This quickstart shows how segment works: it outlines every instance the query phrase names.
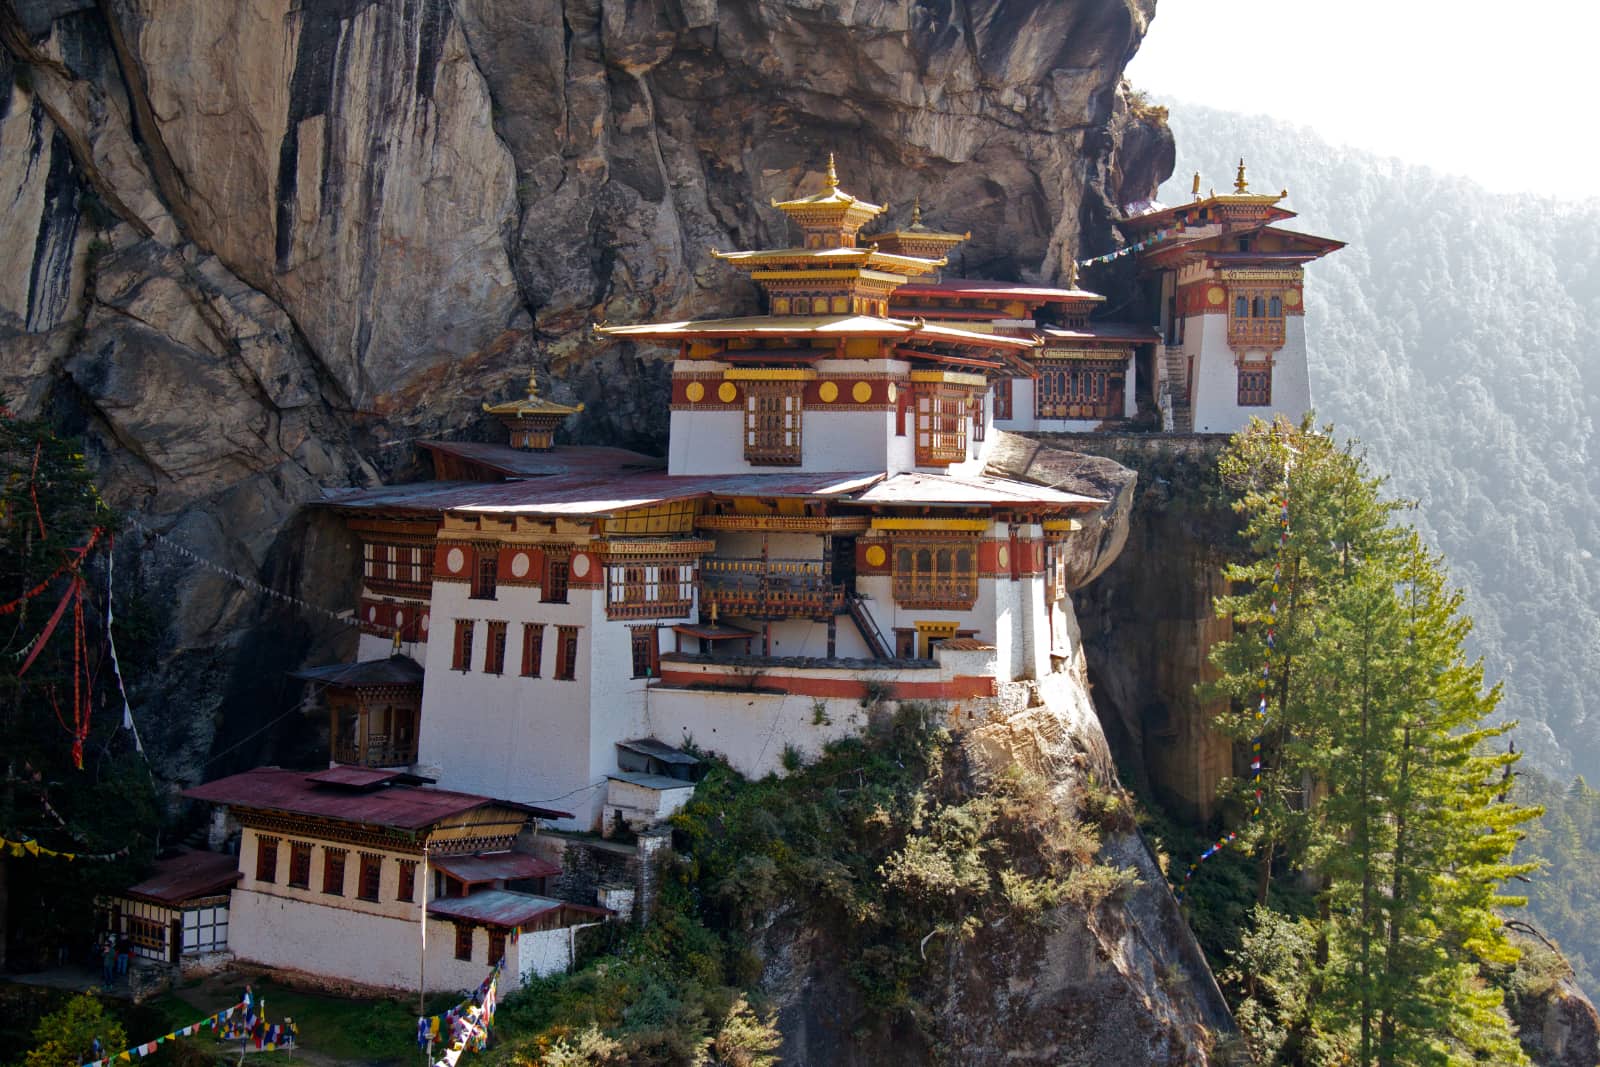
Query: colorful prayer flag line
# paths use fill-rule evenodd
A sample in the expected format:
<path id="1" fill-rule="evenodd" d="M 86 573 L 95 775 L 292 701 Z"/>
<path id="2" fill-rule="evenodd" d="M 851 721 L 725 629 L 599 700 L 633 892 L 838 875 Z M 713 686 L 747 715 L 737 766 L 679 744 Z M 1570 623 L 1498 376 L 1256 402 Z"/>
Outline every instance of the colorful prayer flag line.
<path id="1" fill-rule="evenodd" d="M 129 849 L 125 847 L 114 852 L 93 854 L 78 852 L 59 851 L 42 846 L 36 841 L 30 838 L 15 840 L 0 836 L 0 851 L 8 852 L 13 857 L 29 856 L 59 858 L 71 861 L 110 861 L 122 858 L 128 855 Z"/>
<path id="2" fill-rule="evenodd" d="M 246 1003 L 242 1002 L 197 1022 L 115 1054 L 83 1064 L 82 1067 L 112 1067 L 117 1062 L 130 1063 L 136 1057 L 141 1059 L 155 1052 L 159 1045 L 182 1036 L 189 1036 L 203 1029 L 217 1027 L 227 1020 L 237 1011 L 245 1007 Z"/>
<path id="3" fill-rule="evenodd" d="M 1105 254 L 1076 261 L 1078 266 L 1085 267 L 1112 261 L 1148 248 L 1166 239 L 1172 231 L 1163 229 L 1146 239 Z"/>

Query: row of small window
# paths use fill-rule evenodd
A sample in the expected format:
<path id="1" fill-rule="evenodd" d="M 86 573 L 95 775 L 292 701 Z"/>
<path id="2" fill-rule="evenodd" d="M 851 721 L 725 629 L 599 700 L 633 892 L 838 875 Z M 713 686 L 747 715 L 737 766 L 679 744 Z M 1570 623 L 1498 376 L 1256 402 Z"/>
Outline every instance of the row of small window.
<path id="1" fill-rule="evenodd" d="M 474 926 L 464 923 L 455 923 L 454 955 L 457 960 L 473 961 Z M 492 965 L 504 960 L 506 943 L 506 931 L 502 928 L 489 927 L 487 931 L 488 935 L 488 952 L 485 962 Z"/>
<path id="2" fill-rule="evenodd" d="M 917 465 L 943 465 L 967 459 L 969 418 L 974 440 L 983 440 L 985 421 L 982 395 L 943 386 L 921 386 L 912 392 L 900 391 L 896 406 L 896 436 L 906 436 L 908 419 L 914 406 L 915 454 Z M 752 383 L 746 390 L 743 444 L 745 461 L 757 466 L 793 466 L 802 463 L 803 383 L 789 382 Z"/>
<path id="3" fill-rule="evenodd" d="M 408 586 L 428 586 L 432 579 L 433 550 L 432 545 L 365 542 L 363 546 L 363 576 L 371 584 L 397 583 Z"/>
<path id="4" fill-rule="evenodd" d="M 847 314 L 887 316 L 887 300 L 838 295 L 794 296 L 774 296 L 771 300 L 771 312 L 775 315 L 810 315 Z"/>
<path id="5" fill-rule="evenodd" d="M 659 648 L 658 627 L 651 625 L 630 627 L 633 677 L 653 677 L 659 672 Z M 579 626 L 557 626 L 555 670 L 551 677 L 556 680 L 576 680 Z M 523 623 L 520 676 L 531 678 L 541 677 L 545 623 Z M 505 671 L 508 622 L 490 619 L 487 623 L 488 641 L 482 668 L 484 673 L 502 675 Z M 457 620 L 452 668 L 464 672 L 471 671 L 476 620 Z"/>
<path id="6" fill-rule="evenodd" d="M 362 852 L 358 854 L 356 898 L 372 902 L 379 902 L 384 858 L 378 854 Z M 348 850 L 323 846 L 321 893 L 343 897 L 346 893 L 346 873 Z M 291 840 L 288 844 L 289 855 L 286 886 L 293 888 L 310 889 L 313 844 Z M 277 837 L 261 836 L 257 838 L 256 882 L 276 885 L 281 840 Z M 399 860 L 399 876 L 395 900 L 407 902 L 414 901 L 416 861 Z"/>
<path id="7" fill-rule="evenodd" d="M 540 583 L 542 603 L 567 603 L 570 578 L 570 560 L 564 556 L 546 555 Z M 477 550 L 471 580 L 470 597 L 474 599 L 496 599 L 499 564 L 499 552 L 492 550 Z"/>
<path id="8" fill-rule="evenodd" d="M 578 626 L 557 626 L 556 631 L 556 655 L 552 679 L 574 681 L 578 654 Z M 521 666 L 520 675 L 536 679 L 542 674 L 545 623 L 523 623 L 522 629 Z M 507 649 L 508 622 L 501 620 L 487 620 L 487 644 L 483 661 L 483 673 L 504 675 Z M 476 620 L 462 619 L 455 622 L 452 669 L 464 671 L 472 670 Z"/>
<path id="9" fill-rule="evenodd" d="M 1283 314 L 1283 306 L 1281 297 L 1277 296 L 1266 297 L 1258 296 L 1253 297 L 1237 296 L 1234 301 L 1233 318 L 1237 319 L 1252 318 L 1281 318 Z"/>

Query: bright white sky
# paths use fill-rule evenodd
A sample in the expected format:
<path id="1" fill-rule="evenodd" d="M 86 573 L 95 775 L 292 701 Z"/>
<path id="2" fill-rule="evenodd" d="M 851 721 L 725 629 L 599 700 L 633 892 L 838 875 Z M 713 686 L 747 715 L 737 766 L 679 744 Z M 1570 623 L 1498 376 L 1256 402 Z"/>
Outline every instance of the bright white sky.
<path id="1" fill-rule="evenodd" d="M 1328 139 L 1472 178 L 1492 190 L 1584 199 L 1600 194 L 1600 0 L 1220 0 L 1158 0 L 1158 12 L 1128 74 L 1134 85 L 1157 95 L 1239 112 L 1260 113 L 1311 127 Z"/>

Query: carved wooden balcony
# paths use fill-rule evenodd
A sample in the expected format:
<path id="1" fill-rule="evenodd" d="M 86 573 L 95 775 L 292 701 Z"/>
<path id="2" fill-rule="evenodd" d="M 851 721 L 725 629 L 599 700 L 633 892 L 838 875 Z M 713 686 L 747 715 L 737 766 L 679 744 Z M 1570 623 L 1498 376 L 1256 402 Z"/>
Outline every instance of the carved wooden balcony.
<path id="1" fill-rule="evenodd" d="M 826 564 L 816 560 L 719 558 L 703 560 L 701 564 L 701 605 L 708 612 L 714 607 L 720 616 L 764 619 L 809 618 L 822 619 L 845 611 L 845 590 L 831 580 L 831 568 Z"/>
<path id="2" fill-rule="evenodd" d="M 1230 315 L 1228 326 L 1228 341 L 1231 348 L 1259 348 L 1276 349 L 1284 346 L 1286 335 L 1285 320 L 1281 317 L 1264 317 L 1242 318 Z"/>

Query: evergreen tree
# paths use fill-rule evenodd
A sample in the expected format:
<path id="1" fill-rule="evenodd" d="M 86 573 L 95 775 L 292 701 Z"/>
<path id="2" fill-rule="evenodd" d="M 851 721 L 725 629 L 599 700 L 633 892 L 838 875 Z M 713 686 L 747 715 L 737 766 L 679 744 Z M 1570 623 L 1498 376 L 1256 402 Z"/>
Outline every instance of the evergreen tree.
<path id="1" fill-rule="evenodd" d="M 1327 1062 L 1309 1053 L 1339 1044 L 1329 1036 L 1345 1033 L 1360 1065 L 1525 1063 L 1495 990 L 1482 981 L 1480 967 L 1517 959 L 1494 909 L 1521 902 L 1500 893 L 1503 881 L 1532 867 L 1509 862 L 1522 824 L 1539 812 L 1507 801 L 1508 769 L 1516 756 L 1490 751 L 1507 727 L 1485 726 L 1499 693 L 1484 688 L 1482 666 L 1466 661 L 1461 647 L 1470 627 L 1439 566 L 1415 533 L 1390 521 L 1396 508 L 1354 453 L 1334 447 L 1328 435 L 1282 424 L 1254 426 L 1234 440 L 1223 470 L 1237 489 L 1251 555 L 1228 572 L 1243 588 L 1218 608 L 1248 628 L 1214 652 L 1223 690 L 1241 696 L 1259 690 L 1264 662 L 1270 684 L 1265 725 L 1276 734 L 1267 749 L 1262 819 L 1287 847 L 1287 860 L 1318 889 L 1313 950 L 1303 996 L 1279 996 L 1299 1017 L 1281 1021 L 1283 1062 Z M 1288 541 L 1262 536 L 1283 521 L 1287 501 Z M 1256 725 L 1253 711 L 1230 720 L 1235 732 Z"/>
<path id="2" fill-rule="evenodd" d="M 76 1067 L 95 1058 L 94 1043 L 99 1040 L 100 1056 L 117 1054 L 126 1046 L 124 1028 L 113 1018 L 106 1015 L 100 1002 L 90 994 L 79 994 L 68 1001 L 62 1009 L 41 1019 L 33 1035 L 35 1046 L 25 1054 L 24 1067 Z"/>

